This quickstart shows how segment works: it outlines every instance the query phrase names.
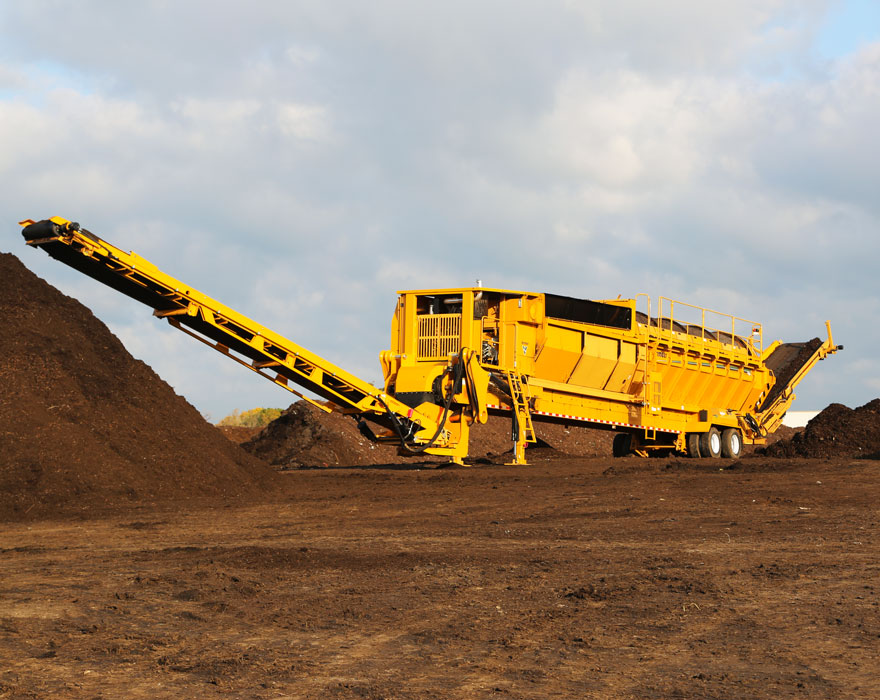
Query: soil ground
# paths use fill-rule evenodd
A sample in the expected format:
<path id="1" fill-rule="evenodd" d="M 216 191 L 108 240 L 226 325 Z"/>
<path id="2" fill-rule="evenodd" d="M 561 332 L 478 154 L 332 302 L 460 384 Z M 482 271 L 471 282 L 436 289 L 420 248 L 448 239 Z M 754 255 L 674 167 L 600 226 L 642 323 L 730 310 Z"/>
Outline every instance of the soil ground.
<path id="1" fill-rule="evenodd" d="M 562 698 L 880 698 L 880 578 L 878 461 L 853 457 L 880 454 L 880 399 L 853 410 L 833 403 L 800 433 L 779 434 L 779 447 L 740 460 L 608 459 L 610 433 L 558 425 L 537 428 L 544 446 L 528 451 L 531 467 L 500 466 L 510 445 L 509 424 L 497 419 L 475 431 L 475 469 L 455 469 L 408 461 L 363 443 L 352 420 L 296 407 L 259 435 L 226 431 L 228 441 L 141 362 L 136 361 L 89 311 L 29 273 L 13 256 L 0 254 L 0 698 L 10 698 Z"/>
<path id="2" fill-rule="evenodd" d="M 880 565 L 877 461 L 751 458 L 733 464 L 722 460 L 536 459 L 530 467 L 481 466 L 474 469 L 426 469 L 413 465 L 287 471 L 274 499 L 192 510 L 128 508 L 96 520 L 5 523 L 0 533 L 0 697 L 5 698 L 713 698 L 880 698 Z"/>

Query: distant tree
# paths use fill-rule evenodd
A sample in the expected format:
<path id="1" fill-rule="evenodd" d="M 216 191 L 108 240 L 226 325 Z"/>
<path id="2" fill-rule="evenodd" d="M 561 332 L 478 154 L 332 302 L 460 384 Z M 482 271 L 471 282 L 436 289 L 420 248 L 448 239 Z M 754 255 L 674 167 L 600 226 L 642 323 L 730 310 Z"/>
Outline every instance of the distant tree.
<path id="1" fill-rule="evenodd" d="M 226 426 L 251 427 L 263 427 L 279 417 L 282 413 L 282 409 L 276 408 L 265 408 L 259 407 L 242 412 L 236 408 L 231 414 L 220 421 L 217 425 Z"/>

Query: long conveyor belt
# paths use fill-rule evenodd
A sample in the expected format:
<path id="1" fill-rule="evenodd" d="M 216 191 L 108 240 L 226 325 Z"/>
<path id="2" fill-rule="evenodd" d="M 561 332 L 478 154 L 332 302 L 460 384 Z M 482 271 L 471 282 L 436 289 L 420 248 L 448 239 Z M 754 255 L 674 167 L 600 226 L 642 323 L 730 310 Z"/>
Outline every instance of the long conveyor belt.
<path id="1" fill-rule="evenodd" d="M 805 342 L 795 343 L 780 343 L 765 360 L 765 364 L 774 374 L 775 382 L 757 409 L 757 416 L 762 434 L 775 431 L 795 397 L 794 390 L 800 382 L 818 361 L 822 360 L 828 355 L 843 349 L 842 345 L 835 345 L 831 334 L 830 323 L 826 323 L 828 338 L 824 341 L 817 337 Z"/>
<path id="2" fill-rule="evenodd" d="M 422 414 L 341 368 L 163 272 L 147 260 L 115 247 L 74 223 L 59 217 L 37 222 L 27 220 L 20 222 L 28 245 L 41 248 L 52 257 L 154 309 L 154 315 L 165 319 L 174 327 L 202 341 L 273 382 L 310 401 L 323 410 L 330 411 L 327 406 L 302 395 L 293 385 L 311 392 L 349 413 L 368 414 L 382 425 L 394 421 L 414 426 L 411 432 L 438 429 L 436 420 Z"/>
<path id="3" fill-rule="evenodd" d="M 766 411 L 781 393 L 790 386 L 792 380 L 804 366 L 811 362 L 813 357 L 823 344 L 820 338 L 816 337 L 809 341 L 800 343 L 784 343 L 779 345 L 767 359 L 765 365 L 774 372 L 776 382 L 760 406 L 759 412 Z"/>

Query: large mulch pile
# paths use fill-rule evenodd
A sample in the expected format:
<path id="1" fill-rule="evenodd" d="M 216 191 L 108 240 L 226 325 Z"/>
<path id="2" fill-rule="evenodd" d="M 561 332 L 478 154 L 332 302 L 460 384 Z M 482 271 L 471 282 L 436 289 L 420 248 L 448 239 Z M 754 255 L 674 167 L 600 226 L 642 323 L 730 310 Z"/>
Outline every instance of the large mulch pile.
<path id="1" fill-rule="evenodd" d="M 281 468 L 382 465 L 402 462 L 396 446 L 374 443 L 361 434 L 353 417 L 335 412 L 327 413 L 304 401 L 297 401 L 256 436 L 242 444 L 245 449 L 266 462 Z M 535 423 L 539 443 L 528 451 L 534 454 L 540 451 L 543 458 L 563 455 L 587 457 L 610 455 L 613 436 L 610 432 L 576 425 L 570 426 L 558 424 Z M 470 437 L 470 460 L 485 459 L 492 461 L 504 461 L 510 457 L 512 445 L 510 419 L 492 416 L 486 425 L 474 425 Z M 410 458 L 419 461 L 443 461 L 441 457 L 417 455 Z"/>
<path id="2" fill-rule="evenodd" d="M 131 357 L 117 338 L 89 310 L 33 274 L 13 255 L 0 253 L 0 519 L 68 515 L 118 509 L 141 503 L 184 502 L 193 499 L 240 496 L 273 489 L 279 477 L 268 467 L 228 440 L 145 364 Z"/>
<path id="3" fill-rule="evenodd" d="M 258 435 L 264 429 L 260 427 L 230 426 L 226 425 L 216 425 L 215 427 L 230 440 L 237 444 L 244 443 Z"/>
<path id="4" fill-rule="evenodd" d="M 804 429 L 787 440 L 782 440 L 769 446 L 760 452 L 765 456 L 789 458 L 794 457 L 821 458 L 864 457 L 880 459 L 880 399 L 875 399 L 855 410 L 838 403 L 831 404 L 811 420 Z"/>

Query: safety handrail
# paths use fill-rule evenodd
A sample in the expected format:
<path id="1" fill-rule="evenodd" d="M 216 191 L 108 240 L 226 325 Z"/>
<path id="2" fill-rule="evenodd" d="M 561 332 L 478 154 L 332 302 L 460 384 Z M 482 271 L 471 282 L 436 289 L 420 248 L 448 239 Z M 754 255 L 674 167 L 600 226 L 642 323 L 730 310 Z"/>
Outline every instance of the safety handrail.
<path id="1" fill-rule="evenodd" d="M 750 350 L 759 355 L 764 352 L 763 327 L 759 322 L 712 309 L 676 300 L 663 296 L 658 297 L 657 312 L 654 316 L 651 311 L 651 299 L 647 294 L 639 293 L 636 297 L 637 307 L 642 300 L 647 311 L 637 312 L 637 320 L 644 315 L 643 325 L 660 333 L 676 333 L 705 341 L 712 340 L 723 344 Z M 696 312 L 691 314 L 682 311 L 682 308 Z M 725 319 L 720 323 L 712 317 Z"/>

